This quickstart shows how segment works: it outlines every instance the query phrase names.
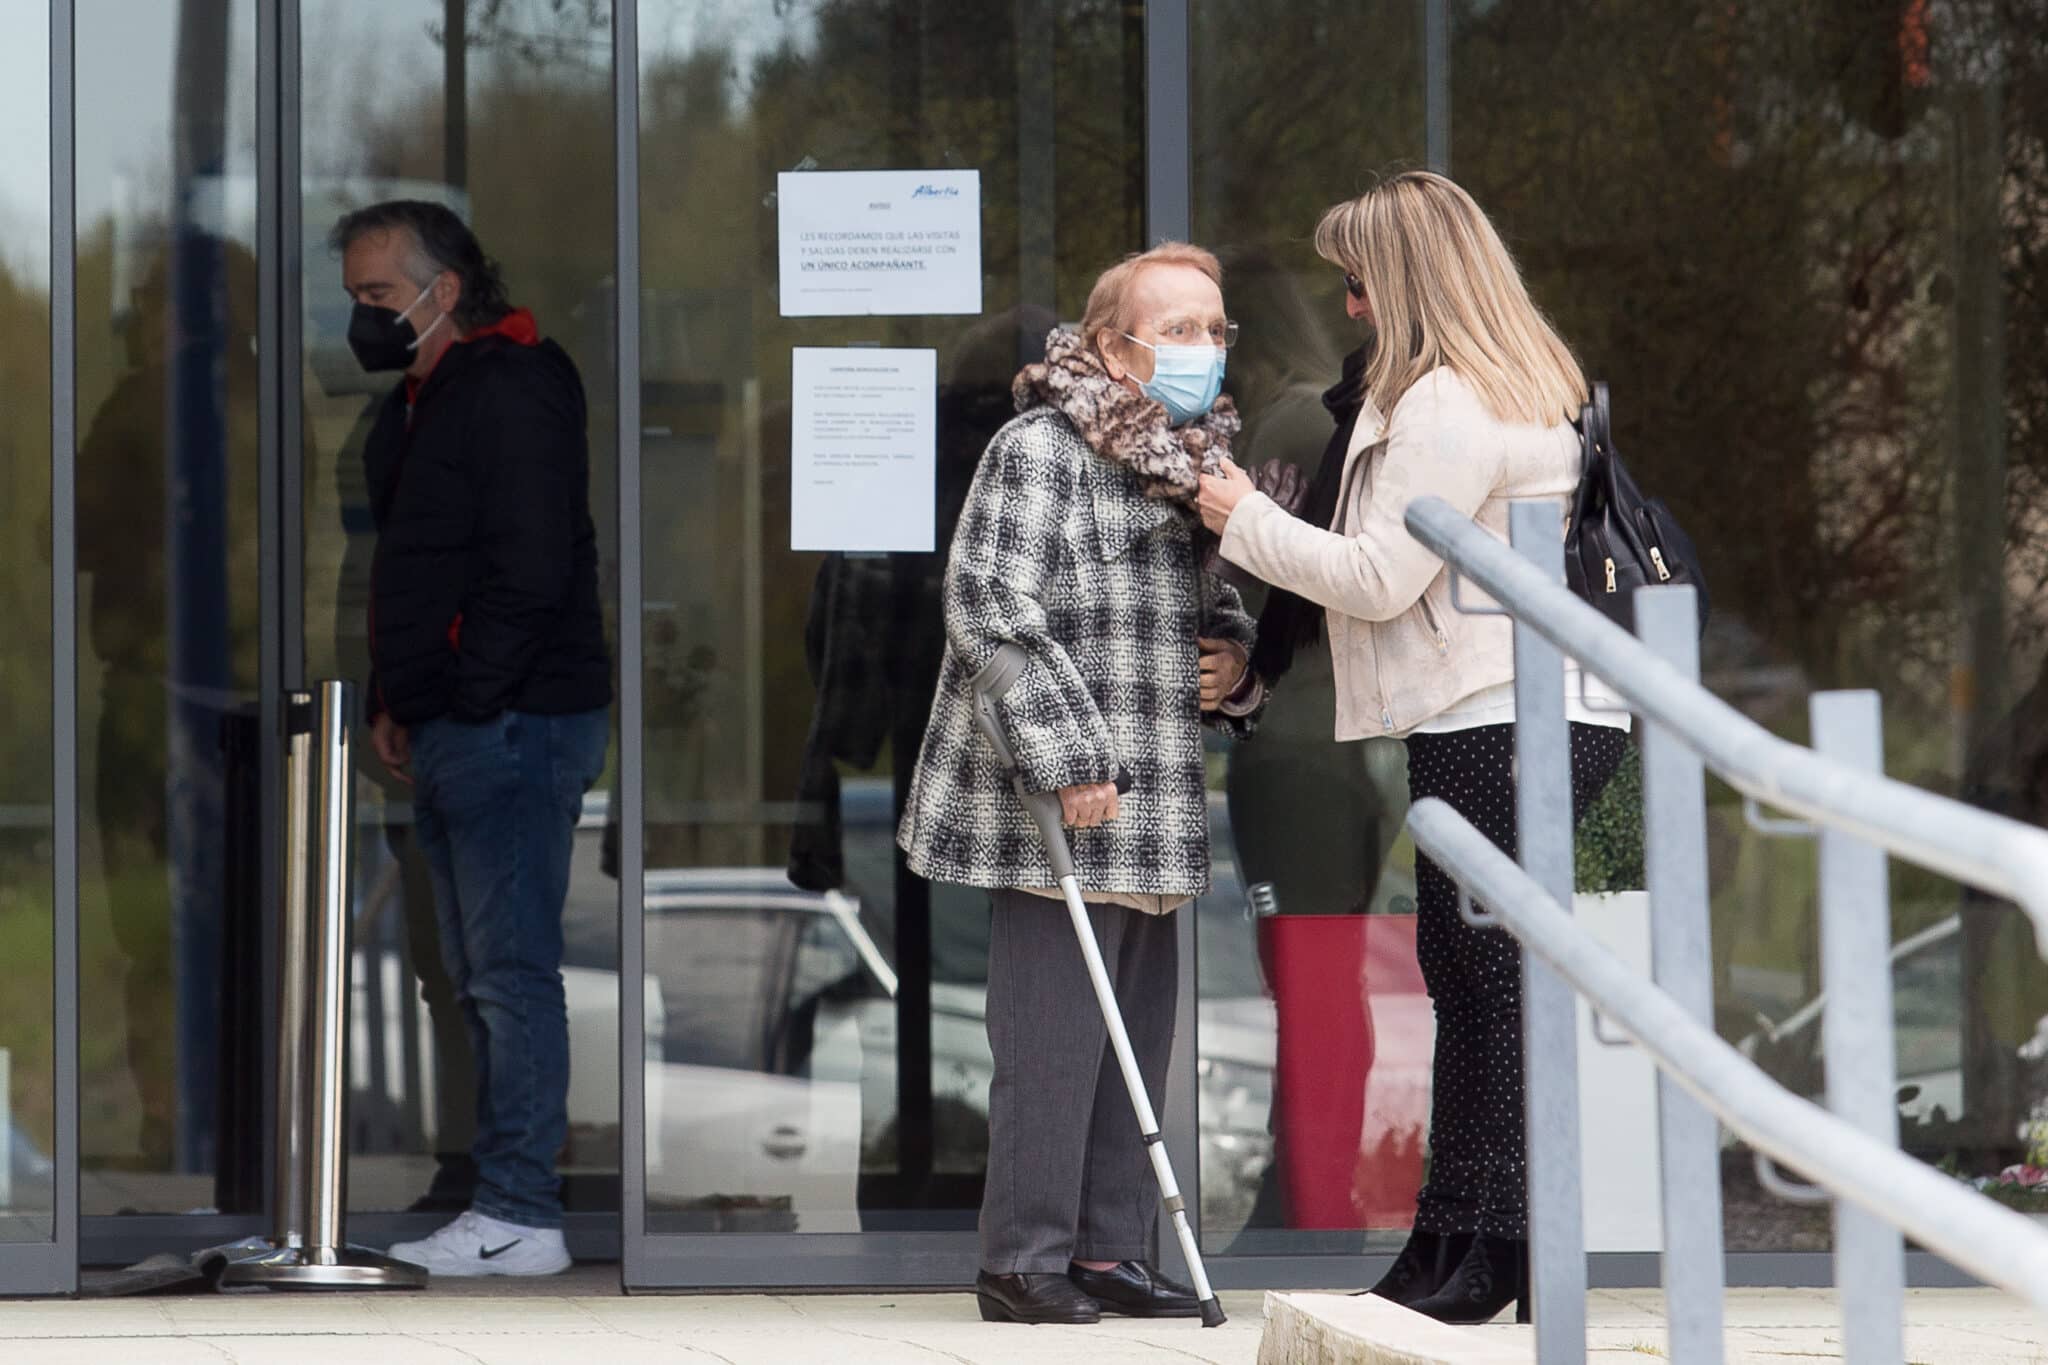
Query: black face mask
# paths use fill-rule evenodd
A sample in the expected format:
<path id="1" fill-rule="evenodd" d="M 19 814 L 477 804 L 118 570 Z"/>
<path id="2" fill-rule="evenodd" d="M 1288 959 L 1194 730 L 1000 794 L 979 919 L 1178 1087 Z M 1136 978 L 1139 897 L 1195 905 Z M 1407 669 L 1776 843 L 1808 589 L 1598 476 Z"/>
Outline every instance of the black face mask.
<path id="1" fill-rule="evenodd" d="M 347 337 L 350 348 L 363 369 L 371 373 L 403 370 L 409 367 L 424 336 L 416 331 L 407 316 L 431 295 L 431 284 L 403 311 L 357 302 L 353 308 Z M 445 314 L 427 328 L 428 334 L 445 319 Z"/>

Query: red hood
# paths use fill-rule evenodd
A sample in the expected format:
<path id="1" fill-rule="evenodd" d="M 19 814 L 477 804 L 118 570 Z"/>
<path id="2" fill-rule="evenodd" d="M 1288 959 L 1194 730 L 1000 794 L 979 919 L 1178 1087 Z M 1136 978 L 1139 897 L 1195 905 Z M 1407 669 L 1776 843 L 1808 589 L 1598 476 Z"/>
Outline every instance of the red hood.
<path id="1" fill-rule="evenodd" d="M 517 308 L 511 310 L 497 321 L 475 329 L 452 344 L 460 345 L 487 337 L 502 337 L 522 346 L 537 346 L 542 338 L 531 309 Z M 406 380 L 408 401 L 414 400 L 425 381 L 408 376 Z"/>
<path id="2" fill-rule="evenodd" d="M 523 346 L 537 346 L 541 338 L 534 315 L 527 308 L 518 308 L 510 311 L 496 322 L 474 330 L 461 340 L 467 342 L 490 336 L 503 337 Z"/>

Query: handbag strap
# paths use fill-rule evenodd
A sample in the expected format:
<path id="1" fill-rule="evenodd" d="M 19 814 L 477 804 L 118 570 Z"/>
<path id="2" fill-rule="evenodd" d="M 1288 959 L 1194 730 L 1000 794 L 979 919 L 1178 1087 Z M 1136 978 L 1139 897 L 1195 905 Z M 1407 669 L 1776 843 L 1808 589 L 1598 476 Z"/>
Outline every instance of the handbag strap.
<path id="1" fill-rule="evenodd" d="M 1608 433 L 1607 385 L 1603 382 L 1596 382 L 1576 424 L 1581 438 L 1582 458 L 1580 477 L 1573 505 L 1573 522 L 1576 527 L 1597 516 L 1615 500 L 1611 472 L 1613 468 L 1611 439 Z"/>

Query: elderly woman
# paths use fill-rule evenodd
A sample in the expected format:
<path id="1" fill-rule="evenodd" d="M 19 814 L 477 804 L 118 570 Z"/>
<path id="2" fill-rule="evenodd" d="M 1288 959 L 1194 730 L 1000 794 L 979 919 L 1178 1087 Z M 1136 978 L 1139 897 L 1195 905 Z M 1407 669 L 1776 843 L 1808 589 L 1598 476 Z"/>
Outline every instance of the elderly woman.
<path id="1" fill-rule="evenodd" d="M 1093 1323 L 1103 1310 L 1135 1316 L 1196 1316 L 1197 1299 L 1144 1261 L 1155 1198 L 1147 1157 L 1052 870 L 1025 811 L 971 720 L 970 683 L 1006 643 L 1023 647 L 1030 663 L 999 705 L 1022 775 L 1033 790 L 1059 793 L 1091 921 L 1153 1103 L 1159 1106 L 1172 1040 L 1178 977 L 1175 910 L 1209 888 L 1203 724 L 1246 735 L 1263 698 L 1246 665 L 1254 629 L 1234 590 L 1204 571 L 1213 546 L 1194 510 L 1202 472 L 1219 470 L 1239 421 L 1219 385 L 1235 328 L 1225 317 L 1215 256 L 1171 242 L 1111 267 L 1092 288 L 1081 332 L 1054 331 L 1043 363 L 1026 367 L 1012 384 L 1019 415 L 994 436 L 979 466 L 951 552 L 943 599 L 948 648 L 899 836 L 914 871 L 930 879 L 991 889 L 993 904 L 986 1017 L 994 1064 L 977 1296 L 986 1321 Z"/>

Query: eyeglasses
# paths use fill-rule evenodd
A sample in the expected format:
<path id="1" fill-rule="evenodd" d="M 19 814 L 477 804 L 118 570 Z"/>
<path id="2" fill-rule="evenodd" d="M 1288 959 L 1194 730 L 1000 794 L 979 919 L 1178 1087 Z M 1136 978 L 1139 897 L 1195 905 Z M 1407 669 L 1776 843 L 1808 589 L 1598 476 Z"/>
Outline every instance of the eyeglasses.
<path id="1" fill-rule="evenodd" d="M 1343 276 L 1346 289 L 1353 299 L 1363 302 L 1366 296 L 1365 287 L 1355 274 L 1347 272 Z"/>
<path id="2" fill-rule="evenodd" d="M 1190 319 L 1174 319 L 1161 324 L 1155 329 L 1164 342 L 1175 345 L 1197 345 L 1206 343 L 1225 350 L 1235 347 L 1239 338 L 1239 323 L 1227 320 L 1205 326 Z"/>

